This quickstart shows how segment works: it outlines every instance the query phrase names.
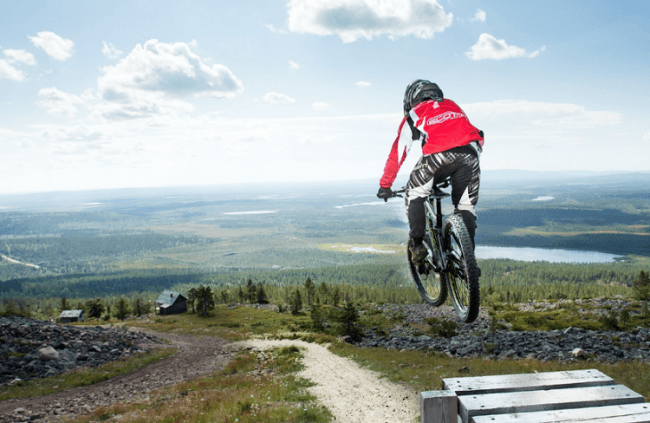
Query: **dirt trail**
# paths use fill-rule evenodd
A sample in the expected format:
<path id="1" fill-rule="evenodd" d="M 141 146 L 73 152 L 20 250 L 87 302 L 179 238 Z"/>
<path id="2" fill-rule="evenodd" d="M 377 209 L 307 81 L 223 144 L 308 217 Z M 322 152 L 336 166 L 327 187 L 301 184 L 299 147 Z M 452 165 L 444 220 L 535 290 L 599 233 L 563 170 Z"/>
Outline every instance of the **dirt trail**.
<path id="1" fill-rule="evenodd" d="M 80 414 L 84 414 L 100 406 L 146 397 L 149 391 L 193 379 L 224 367 L 230 360 L 233 354 L 228 342 L 222 339 L 214 337 L 200 338 L 188 335 L 159 333 L 149 332 L 170 342 L 170 346 L 178 347 L 178 352 L 171 357 L 132 372 L 92 385 L 70 389 L 49 395 L 38 397 L 16 399 L 0 402 L 0 422 L 12 423 L 24 421 L 50 422 Z"/>
<path id="2" fill-rule="evenodd" d="M 298 373 L 299 377 L 309 379 L 318 385 L 308 389 L 333 413 L 336 423 L 409 423 L 414 422 L 419 413 L 419 398 L 418 393 L 381 378 L 378 373 L 362 368 L 350 359 L 337 356 L 323 346 L 298 340 L 253 340 L 231 343 L 216 337 L 202 338 L 188 335 L 151 333 L 168 341 L 179 350 L 174 356 L 140 369 L 132 373 L 116 377 L 94 385 L 72 389 L 41 397 L 10 400 L 0 402 L 0 423 L 25 421 L 50 422 L 80 414 L 84 414 L 100 406 L 124 401 L 143 400 L 149 391 L 192 379 L 224 367 L 237 350 L 250 347 L 260 351 L 272 347 L 294 345 L 303 349 L 305 369 Z"/>
<path id="3" fill-rule="evenodd" d="M 305 349 L 303 353 L 305 369 L 298 373 L 298 376 L 311 380 L 318 385 L 308 389 L 334 414 L 337 423 L 363 423 L 367 422 L 388 423 L 412 423 L 419 415 L 419 397 L 418 393 L 380 377 L 379 373 L 363 368 L 350 359 L 335 355 L 323 346 L 296 340 L 251 340 L 240 343 L 261 350 L 274 347 L 294 345 Z"/>

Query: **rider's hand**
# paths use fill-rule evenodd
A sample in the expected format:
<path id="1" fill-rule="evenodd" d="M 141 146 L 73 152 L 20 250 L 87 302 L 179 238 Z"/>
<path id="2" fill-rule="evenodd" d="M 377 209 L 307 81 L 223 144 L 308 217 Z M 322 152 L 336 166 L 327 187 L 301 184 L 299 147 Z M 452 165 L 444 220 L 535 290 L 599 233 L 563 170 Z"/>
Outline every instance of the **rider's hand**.
<path id="1" fill-rule="evenodd" d="M 389 188 L 380 187 L 378 192 L 377 195 L 378 198 L 383 198 L 386 203 L 387 199 L 393 197 L 394 195 L 393 191 Z"/>

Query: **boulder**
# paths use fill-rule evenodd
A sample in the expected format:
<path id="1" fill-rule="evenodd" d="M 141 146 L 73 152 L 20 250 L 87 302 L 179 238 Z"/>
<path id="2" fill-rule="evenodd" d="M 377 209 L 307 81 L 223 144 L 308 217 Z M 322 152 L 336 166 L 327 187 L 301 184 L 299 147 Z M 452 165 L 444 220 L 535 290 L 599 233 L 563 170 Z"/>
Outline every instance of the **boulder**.
<path id="1" fill-rule="evenodd" d="M 40 359 L 45 361 L 52 360 L 57 360 L 60 358 L 59 354 L 60 353 L 50 346 L 48 347 L 42 348 L 38 350 L 38 355 Z"/>

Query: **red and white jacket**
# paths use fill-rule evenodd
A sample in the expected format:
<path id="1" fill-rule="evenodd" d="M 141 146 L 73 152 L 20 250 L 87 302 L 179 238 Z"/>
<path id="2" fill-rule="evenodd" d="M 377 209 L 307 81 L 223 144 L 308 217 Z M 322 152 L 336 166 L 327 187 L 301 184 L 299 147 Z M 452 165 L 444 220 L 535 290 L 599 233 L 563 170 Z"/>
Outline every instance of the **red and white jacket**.
<path id="1" fill-rule="evenodd" d="M 433 154 L 469 144 L 474 141 L 479 142 L 482 148 L 484 141 L 483 137 L 479 134 L 479 130 L 471 124 L 463 110 L 452 100 L 446 99 L 442 102 L 431 100 L 423 102 L 414 107 L 409 114 L 415 126 L 421 133 L 420 141 L 425 140 L 422 150 L 423 155 Z M 381 187 L 390 188 L 394 181 L 400 168 L 407 156 L 413 141 L 409 125 L 405 125 L 407 121 L 406 115 L 400 124 L 397 137 L 392 146 L 380 183 Z"/>

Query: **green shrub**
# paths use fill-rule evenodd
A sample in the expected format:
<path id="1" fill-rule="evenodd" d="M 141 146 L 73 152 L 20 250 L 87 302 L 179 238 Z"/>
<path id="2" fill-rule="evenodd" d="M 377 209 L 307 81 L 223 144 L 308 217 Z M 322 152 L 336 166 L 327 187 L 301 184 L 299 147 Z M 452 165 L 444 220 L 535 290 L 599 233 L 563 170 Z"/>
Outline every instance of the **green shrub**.
<path id="1" fill-rule="evenodd" d="M 425 322 L 430 325 L 429 333 L 445 338 L 449 338 L 457 335 L 458 324 L 454 321 L 446 319 L 440 319 L 433 317 L 425 319 Z"/>

